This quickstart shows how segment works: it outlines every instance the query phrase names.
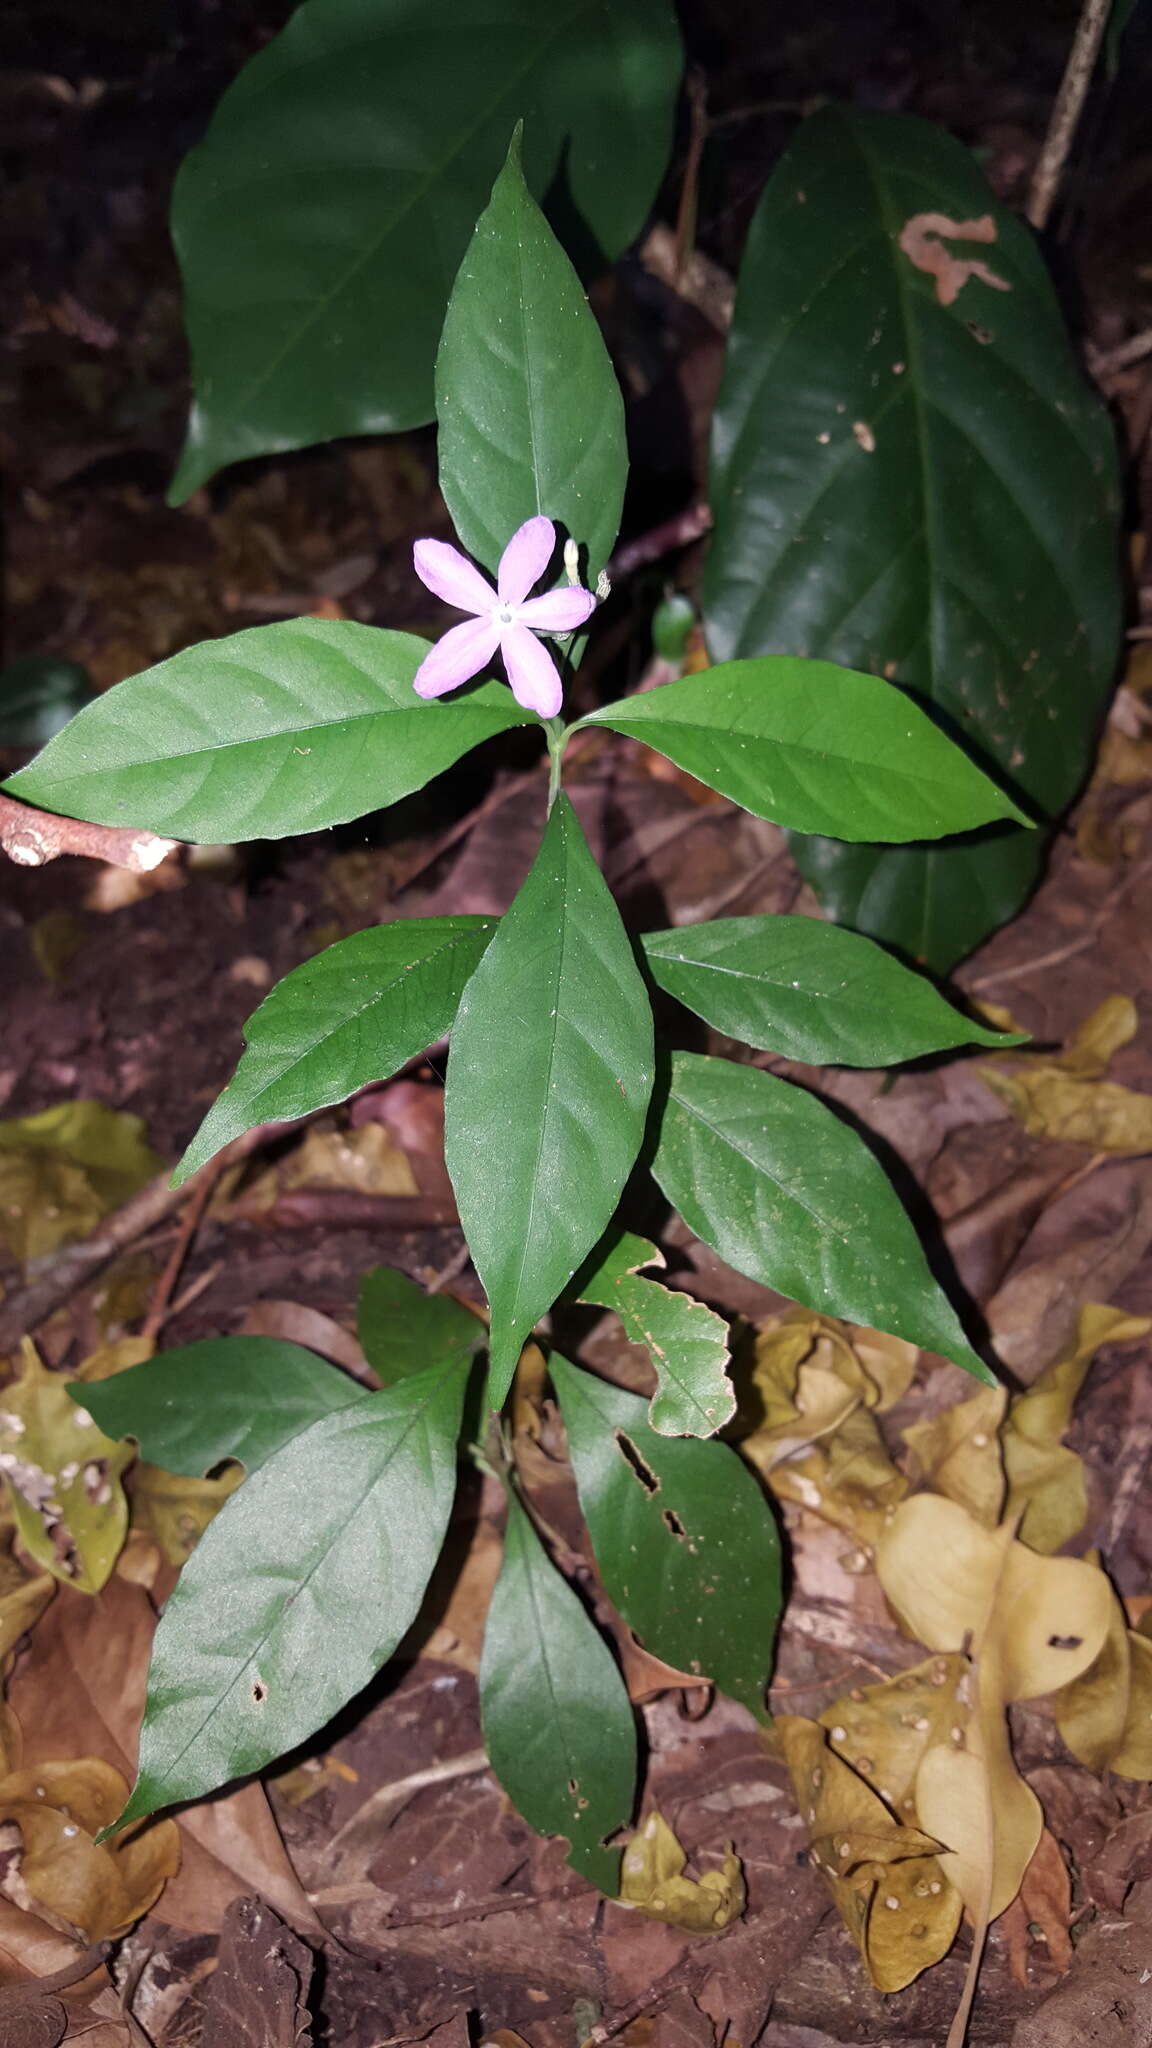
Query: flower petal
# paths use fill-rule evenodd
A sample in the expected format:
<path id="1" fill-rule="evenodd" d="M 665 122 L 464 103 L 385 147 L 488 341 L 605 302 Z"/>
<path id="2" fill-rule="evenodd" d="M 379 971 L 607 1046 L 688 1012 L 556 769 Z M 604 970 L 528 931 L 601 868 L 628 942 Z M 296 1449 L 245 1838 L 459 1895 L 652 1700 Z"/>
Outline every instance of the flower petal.
<path id="1" fill-rule="evenodd" d="M 520 526 L 503 551 L 498 570 L 498 588 L 501 601 L 511 605 L 520 605 L 547 568 L 555 549 L 556 536 L 554 522 L 538 514 Z"/>
<path id="2" fill-rule="evenodd" d="M 574 631 L 590 617 L 598 601 L 594 594 L 580 587 L 562 587 L 527 601 L 517 607 L 518 619 L 535 632 L 562 633 Z"/>
<path id="3" fill-rule="evenodd" d="M 422 661 L 413 680 L 413 689 L 423 698 L 437 697 L 463 684 L 490 662 L 500 642 L 500 628 L 491 617 L 469 620 L 449 630 Z"/>
<path id="4" fill-rule="evenodd" d="M 479 616 L 488 613 L 496 603 L 495 592 L 476 567 L 458 550 L 449 544 L 426 537 L 414 543 L 413 558 L 416 573 L 427 588 L 453 606 Z"/>
<path id="5" fill-rule="evenodd" d="M 536 712 L 543 718 L 555 717 L 561 709 L 563 693 L 561 679 L 551 657 L 526 627 L 514 622 L 502 630 L 500 644 L 513 695 L 521 705 Z"/>

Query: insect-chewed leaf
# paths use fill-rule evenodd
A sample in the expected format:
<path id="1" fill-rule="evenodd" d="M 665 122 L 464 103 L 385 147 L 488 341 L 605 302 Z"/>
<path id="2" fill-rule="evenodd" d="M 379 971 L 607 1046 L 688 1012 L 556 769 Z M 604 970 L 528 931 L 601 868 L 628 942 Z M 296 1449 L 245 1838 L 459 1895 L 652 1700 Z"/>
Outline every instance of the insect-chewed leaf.
<path id="1" fill-rule="evenodd" d="M 92 1415 L 107 1435 L 135 1438 L 143 1458 L 170 1473 L 199 1479 L 224 1459 L 234 1459 L 253 1472 L 285 1444 L 325 1416 L 366 1398 L 366 1390 L 342 1371 L 296 1343 L 257 1336 L 236 1336 L 202 1341 L 177 1348 L 94 1383 L 78 1382 L 68 1388 L 73 1400 Z"/>
<path id="2" fill-rule="evenodd" d="M 642 227 L 667 163 L 681 62 L 675 12 L 667 0 L 573 0 L 560 18 L 531 0 L 311 0 L 241 72 L 179 175 L 173 202 L 173 235 L 183 272 L 196 393 L 186 448 L 171 493 L 179 503 L 225 463 L 351 434 L 380 434 L 417 426 L 433 417 L 432 363 L 452 281 L 519 117 L 525 117 L 528 183 L 540 197 L 561 184 L 579 236 L 614 258 Z"/>
<path id="3" fill-rule="evenodd" d="M 533 719 L 501 684 L 484 684 L 445 706 L 417 698 L 411 684 L 429 643 L 414 636 L 348 622 L 301 618 L 198 644 L 113 687 L 84 708 L 31 762 L 3 785 L 10 793 L 48 810 L 108 825 L 130 824 L 193 842 L 234 842 L 314 831 L 357 818 L 417 790 L 483 740 Z"/>
<path id="4" fill-rule="evenodd" d="M 485 1740 L 494 1773 L 527 1821 L 542 1834 L 562 1834 L 569 1842 L 569 1863 L 612 1897 L 616 1892 L 621 1852 L 604 1847 L 605 1839 L 628 1821 L 633 1803 L 637 1757 L 635 1725 L 624 1682 L 613 1657 L 577 1597 L 546 1557 L 523 1508 L 510 1496 L 505 1555 L 488 1614 L 480 1671 L 481 1708 Z"/>
<path id="5" fill-rule="evenodd" d="M 521 1345 L 606 1228 L 639 1150 L 652 1082 L 653 1041 L 650 1005 L 620 916 L 566 796 L 555 802 L 536 862 L 460 1000 L 446 1085 L 445 1122 L 446 1157 L 467 1239 L 492 1308 L 489 1401 L 498 1408 L 507 1394 Z"/>
<path id="6" fill-rule="evenodd" d="M 324 1418 L 285 1445 L 240 1487 L 207 1529 L 184 1569 L 161 1618 L 154 1645 L 136 1785 L 117 1828 L 177 1801 L 198 1799 L 233 1779 L 258 1771 L 319 1728 L 372 1678 L 414 1620 L 447 1526 L 455 1490 L 456 1450 L 467 1372 L 459 1363 L 410 1378 Z"/>
<path id="7" fill-rule="evenodd" d="M 639 1267 L 664 1264 L 663 1254 L 651 1242 L 625 1233 L 581 1278 L 579 1300 L 611 1309 L 620 1319 L 629 1341 L 646 1347 L 659 1383 L 650 1403 L 648 1419 L 653 1429 L 664 1435 L 711 1436 L 732 1418 L 737 1402 L 728 1376 L 728 1329 L 722 1318 L 687 1295 L 640 1276 Z"/>
<path id="8" fill-rule="evenodd" d="M 1087 770 L 1113 673 L 1121 624 L 1117 469 L 1112 426 L 1072 352 L 1047 267 L 1028 228 L 994 198 L 971 152 L 933 123 L 854 107 L 827 107 L 801 125 L 764 191 L 744 250 L 724 382 L 715 412 L 711 496 L 716 525 L 703 589 L 709 646 L 721 660 L 788 651 L 895 677 L 1011 776 L 1023 800 L 1050 817 L 1064 808 Z M 943 971 L 1021 903 L 1044 855 L 1044 835 L 1007 828 L 941 847 L 844 846 L 836 825 L 829 839 L 801 844 L 798 857 L 832 915 Z"/>
<path id="9" fill-rule="evenodd" d="M 628 467 L 621 393 L 583 287 L 525 183 L 516 137 L 456 277 L 435 364 L 440 488 L 462 543 L 494 573 L 509 536 L 534 514 L 557 520 L 587 551 L 585 582 L 594 585 L 616 538 Z"/>
<path id="10" fill-rule="evenodd" d="M 128 1532 L 128 1509 L 120 1478 L 133 1456 L 132 1447 L 105 1434 L 88 1411 L 89 1388 L 45 1368 L 32 1342 L 25 1338 L 20 1373 L 5 1385 L 0 1413 L 0 1453 L 9 1509 L 21 1549 L 62 1582 L 90 1595 L 98 1592 L 110 1575 Z M 68 1399 L 74 1388 L 77 1405 Z"/>
<path id="11" fill-rule="evenodd" d="M 718 665 L 590 713 L 578 725 L 604 725 L 640 740 L 753 814 L 792 828 L 851 841 L 928 839 L 1009 817 L 1027 824 L 1026 815 L 903 693 L 874 676 L 796 657 L 768 656 Z"/>
<path id="12" fill-rule="evenodd" d="M 434 1365 L 469 1359 L 487 1343 L 487 1330 L 481 1320 L 447 1294 L 429 1294 L 394 1268 L 382 1266 L 370 1270 L 361 1278 L 358 1306 L 358 1335 L 367 1360 L 380 1379 L 387 1385 Z"/>
<path id="13" fill-rule="evenodd" d="M 660 1436 L 648 1425 L 643 1399 L 612 1386 L 553 1354 L 549 1367 L 561 1405 L 581 1504 L 606 1591 L 646 1648 L 672 1666 L 708 1678 L 761 1718 L 782 1594 L 779 1540 L 772 1512 L 759 1486 L 735 1453 L 722 1443 Z"/>
<path id="14" fill-rule="evenodd" d="M 859 1137 L 808 1092 L 754 1068 L 683 1052 L 675 1056 L 652 1170 L 663 1191 L 695 1233 L 739 1271 L 814 1309 L 850 1319 L 944 1355 L 991 1385 L 992 1375 L 966 1342 L 954 1312 L 932 1277 L 917 1237 L 883 1170 Z"/>
<path id="15" fill-rule="evenodd" d="M 659 985 L 720 1031 L 754 1046 L 809 1063 L 868 1067 L 889 1065 L 967 1043 L 1004 1047 L 1022 1043 L 1025 1035 L 990 1031 L 951 1006 L 925 977 L 915 974 L 871 940 L 811 917 L 778 915 L 724 919 L 647 934 L 642 941 L 650 968 Z"/>
<path id="16" fill-rule="evenodd" d="M 728 1843 L 722 1869 L 708 1869 L 698 1881 L 684 1876 L 688 1858 L 676 1835 L 658 1811 L 649 1813 L 624 1850 L 620 1902 L 662 1921 L 695 1934 L 719 1932 L 742 1913 L 747 1900 L 741 1863 Z"/>
<path id="17" fill-rule="evenodd" d="M 261 1122 L 288 1120 L 341 1101 L 369 1082 L 385 1080 L 451 1028 L 461 993 L 496 929 L 496 920 L 475 915 L 406 920 L 369 928 L 337 942 L 285 976 L 248 1020 L 245 1030 L 246 1047 L 233 1080 L 214 1104 L 181 1161 L 175 1179 L 182 1182 L 234 1138 Z"/>

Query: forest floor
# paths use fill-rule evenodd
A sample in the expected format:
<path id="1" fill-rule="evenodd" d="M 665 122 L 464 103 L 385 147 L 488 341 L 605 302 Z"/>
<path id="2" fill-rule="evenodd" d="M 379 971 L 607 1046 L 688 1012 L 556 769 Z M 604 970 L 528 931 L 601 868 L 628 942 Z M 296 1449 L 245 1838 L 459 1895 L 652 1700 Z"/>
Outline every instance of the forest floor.
<path id="1" fill-rule="evenodd" d="M 647 1743 L 648 1793 L 702 1870 L 734 1843 L 747 1879 L 747 1912 L 706 1939 L 605 1902 L 513 1814 L 482 1758 L 476 1680 L 484 1612 L 499 1555 L 499 1504 L 480 1483 L 462 1492 L 449 1553 L 417 1628 L 377 1684 L 281 1774 L 185 1815 L 182 1870 L 110 1963 L 68 1989 L 62 2024 L 91 2048 L 376 2047 L 427 2039 L 574 2048 L 598 2027 L 627 2047 L 939 2048 L 961 1995 L 970 1937 L 897 1996 L 875 1993 L 807 1850 L 787 1771 L 743 1708 L 670 1682 L 612 1617 Z M 446 530 L 429 433 L 329 448 L 231 473 L 177 512 L 162 502 L 186 406 L 177 278 L 163 228 L 169 177 L 228 77 L 289 9 L 250 4 L 211 24 L 212 63 L 140 39 L 77 35 L 52 62 L 32 50 L 2 88 L 16 170 L 0 219 L 14 313 L 3 374 L 21 406 L 7 426 L 9 654 L 58 653 L 104 688 L 197 639 L 305 611 L 434 632 L 441 621 L 409 567 L 413 536 Z M 1026 911 L 958 970 L 955 986 L 1058 1052 L 1109 996 L 1134 1004 L 1135 1029 L 1088 1085 L 1117 1085 L 1127 1135 L 1105 1146 L 1047 1111 L 1029 1128 L 987 1081 L 987 1054 L 920 1063 L 895 1078 L 833 1069 L 808 1078 L 868 1131 L 912 1194 L 1019 1386 L 1070 1352 L 1086 1301 L 1152 1318 L 1152 589 L 1140 590 L 1149 493 L 1152 358 L 1105 378 L 1128 460 L 1132 652 L 1092 783 L 1057 840 L 1047 877 Z M 174 1161 L 236 1062 L 245 1018 L 271 983 L 327 942 L 393 915 L 504 910 L 527 869 L 543 812 L 545 776 L 527 741 L 515 740 L 366 827 L 167 864 L 144 878 L 67 857 L 42 870 L 0 867 L 6 1013 L 0 1056 L 3 1119 L 88 1100 L 137 1116 L 161 1161 Z M 442 1062 L 436 1054 L 223 1178 L 170 1277 L 182 1216 L 174 1209 L 35 1332 L 46 1365 L 71 1371 L 100 1345 L 162 1321 L 164 1346 L 240 1331 L 288 1336 L 361 1373 L 354 1309 L 363 1271 L 383 1262 L 475 1301 L 440 1146 Z M 805 41 L 794 13 L 786 62 L 735 56 L 722 6 L 694 10 L 719 56 L 713 107 L 733 135 L 725 188 L 702 208 L 701 239 L 718 263 L 733 259 L 754 192 L 800 105 L 819 88 L 929 114 L 981 146 L 997 189 L 1018 199 L 1044 129 L 1067 23 L 998 49 L 991 8 L 956 62 L 930 7 L 902 41 L 889 19 Z M 969 2040 L 1000 2048 L 1060 1984 L 1107 1984 L 1117 2031 L 1093 2033 L 1053 2003 L 1039 2041 L 1152 2039 L 1151 1974 L 1100 1961 L 1099 1928 L 1124 1922 L 1152 1958 L 1152 1787 L 1075 1761 L 1042 1700 L 1013 1710 L 1017 1764 L 1041 1799 L 1059 1870 L 991 1930 Z M 635 928 L 717 916 L 816 909 L 781 836 L 626 742 L 604 740 L 574 762 L 573 801 Z M 182 1540 L 211 1510 L 203 1492 L 167 1505 L 167 1544 L 141 1529 L 96 1598 L 61 1587 L 28 1634 L 7 1686 L 29 1765 L 95 1755 L 130 1775 L 152 1626 Z M 916 1661 L 844 1519 L 786 1501 L 792 1579 L 770 1702 L 805 1716 Z M 1098 1350 L 1064 1438 L 1085 1473 L 1088 1516 L 1070 1548 L 1098 1551 L 1135 1627 L 1152 1607 L 1152 1384 L 1146 1335 Z M 1117 151 L 1097 132 L 1094 176 L 1072 190 L 1058 254 L 1081 300 L 1081 337 L 1101 357 L 1152 317 L 1151 156 Z M 695 501 L 702 430 L 724 343 L 703 310 L 660 300 L 671 340 L 638 421 L 632 535 Z M 0 1819 L 0 1986 L 70 1970 L 77 1945 L 26 1909 L 13 1830 Z M 783 1306 L 654 1213 L 672 1279 L 754 1332 Z M 649 290 L 636 264 L 603 297 L 607 328 L 635 386 L 651 370 Z M 913 1392 L 881 1420 L 885 1442 L 972 1394 L 957 1369 L 924 1359 Z M 531 1456 L 549 1517 L 579 1556 L 579 1520 L 546 1411 Z M 0 1263 L 9 1296 L 60 1186 L 27 1182 Z M 584 1360 L 638 1388 L 644 1371 L 607 1316 L 582 1328 Z M 49 2003 L 3 2006 L 0 2047 L 54 2043 Z M 643 574 L 618 600 L 619 648 L 653 596 Z M 691 586 L 693 551 L 660 565 Z M 617 652 L 617 689 L 639 676 Z"/>

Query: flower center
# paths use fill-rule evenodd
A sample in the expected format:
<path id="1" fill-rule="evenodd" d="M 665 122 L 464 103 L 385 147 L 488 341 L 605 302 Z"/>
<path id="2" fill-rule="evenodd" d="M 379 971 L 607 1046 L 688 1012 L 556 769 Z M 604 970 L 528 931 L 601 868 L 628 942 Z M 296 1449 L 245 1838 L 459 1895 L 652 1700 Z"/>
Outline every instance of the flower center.
<path id="1" fill-rule="evenodd" d="M 496 608 L 496 617 L 498 624 L 507 625 L 514 621 L 515 613 L 513 608 L 507 605 L 501 605 Z"/>

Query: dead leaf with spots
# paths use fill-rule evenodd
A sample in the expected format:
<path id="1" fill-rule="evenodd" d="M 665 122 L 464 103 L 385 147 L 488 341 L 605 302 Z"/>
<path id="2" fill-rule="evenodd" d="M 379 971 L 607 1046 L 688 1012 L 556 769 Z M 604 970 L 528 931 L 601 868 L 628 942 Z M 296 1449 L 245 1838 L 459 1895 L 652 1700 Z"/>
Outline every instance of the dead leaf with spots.
<path id="1" fill-rule="evenodd" d="M 1007 1517 L 1019 1519 L 1019 1536 L 1032 1549 L 1048 1554 L 1058 1550 L 1083 1527 L 1089 1509 L 1082 1458 L 1062 1442 L 1080 1389 L 1096 1352 L 1106 1344 L 1134 1341 L 1152 1330 L 1152 1320 L 1100 1304 L 1088 1303 L 1081 1309 L 1075 1344 L 1047 1367 L 1026 1391 L 1012 1399 L 1001 1436 L 1008 1486 Z"/>
<path id="2" fill-rule="evenodd" d="M 746 1895 L 741 1864 L 730 1844 L 726 1850 L 721 1870 L 706 1870 L 697 1881 L 686 1876 L 687 1856 L 672 1829 L 658 1812 L 651 1812 L 626 1845 L 621 1866 L 620 1903 L 690 1933 L 707 1934 L 722 1931 L 745 1910 Z"/>
<path id="3" fill-rule="evenodd" d="M 948 1848 L 941 1861 L 977 1928 L 1000 1914 L 1016 1895 L 1044 1825 L 1038 1799 L 1017 1773 L 1010 1749 L 1007 1704 L 1057 1691 L 1089 1668 L 1106 1642 L 1113 1596 L 1103 1573 L 1081 1560 L 1042 1558 L 1015 1539 L 1013 1523 L 987 1530 L 957 1502 L 923 1493 L 899 1505 L 877 1548 L 877 1572 L 886 1597 L 907 1631 L 938 1653 L 970 1652 L 976 1675 L 974 1698 L 956 1739 L 929 1746 L 918 1767 L 914 1795 L 919 1823 Z"/>
<path id="4" fill-rule="evenodd" d="M 835 1753 L 871 1786 L 904 1825 L 915 1825 L 915 1783 L 921 1761 L 928 1748 L 952 1740 L 952 1730 L 965 1721 L 971 1697 L 971 1667 L 966 1655 L 937 1655 L 883 1683 L 854 1690 L 833 1702 L 819 1717 Z"/>
<path id="5" fill-rule="evenodd" d="M 956 221 L 941 213 L 929 211 L 911 216 L 904 224 L 899 235 L 899 247 L 914 266 L 934 279 L 937 302 L 943 307 L 953 304 L 966 284 L 974 278 L 999 291 L 1011 291 L 1011 283 L 994 272 L 982 259 L 955 254 L 944 245 L 944 239 L 994 244 L 998 235 L 997 224 L 990 214 L 964 221 Z"/>
<path id="6" fill-rule="evenodd" d="M 1058 1694 L 1054 1702 L 1055 1720 L 1067 1749 L 1094 1772 L 1111 1771 L 1133 1780 L 1152 1781 L 1152 1638 L 1129 1628 L 1121 1602 L 1111 1593 L 1108 1630 L 1104 1644 L 1092 1665 Z"/>
<path id="7" fill-rule="evenodd" d="M 85 1593 L 96 1593 L 109 1577 L 128 1531 L 128 1506 L 119 1478 L 135 1456 L 135 1445 L 106 1438 L 86 1411 L 68 1397 L 69 1378 L 46 1370 L 30 1340 L 23 1340 L 21 1374 L 0 1391 L 0 1464 L 22 1548 L 57 1578 Z"/>
<path id="8" fill-rule="evenodd" d="M 21 1852 L 4 1879 L 6 1895 L 59 1930 L 93 1942 L 121 1937 L 153 1906 L 180 1863 L 180 1833 L 174 1821 L 163 1819 L 98 1846 L 92 1838 L 121 1811 L 130 1788 L 121 1773 L 97 1758 L 45 1762 L 7 1774 L 0 1782 L 0 1825 L 15 1828 Z"/>
<path id="9" fill-rule="evenodd" d="M 1003 1510 L 1006 1480 L 999 1433 L 1009 1401 L 1004 1388 L 988 1388 L 901 1432 L 909 1454 L 909 1472 L 913 1482 L 957 1502 L 985 1526 L 996 1526 Z"/>
<path id="10" fill-rule="evenodd" d="M 856 1942 L 874 1987 L 885 1994 L 902 1989 L 949 1950 L 960 1923 L 962 1904 L 937 1859 L 939 1844 L 918 1827 L 899 1820 L 872 1786 L 837 1753 L 824 1726 L 799 1716 L 778 1716 L 773 1725 L 785 1754 L 799 1807 L 808 1827 L 810 1859 L 829 1885 L 845 1924 Z"/>

